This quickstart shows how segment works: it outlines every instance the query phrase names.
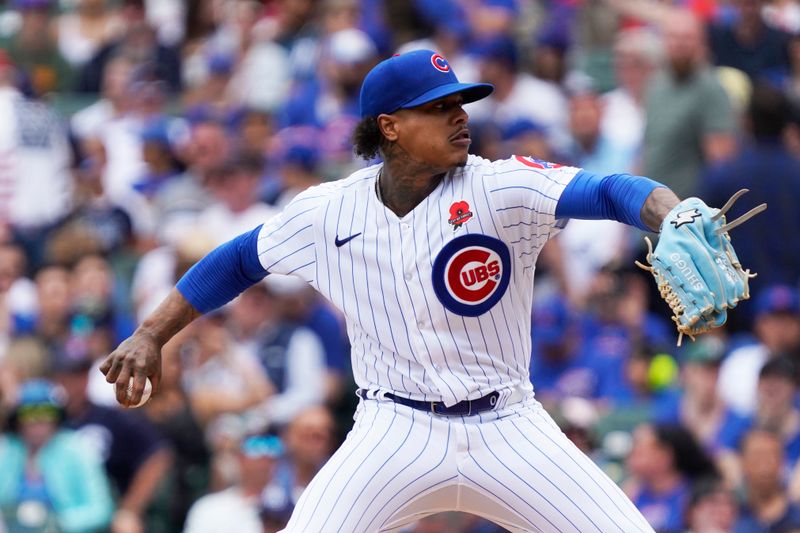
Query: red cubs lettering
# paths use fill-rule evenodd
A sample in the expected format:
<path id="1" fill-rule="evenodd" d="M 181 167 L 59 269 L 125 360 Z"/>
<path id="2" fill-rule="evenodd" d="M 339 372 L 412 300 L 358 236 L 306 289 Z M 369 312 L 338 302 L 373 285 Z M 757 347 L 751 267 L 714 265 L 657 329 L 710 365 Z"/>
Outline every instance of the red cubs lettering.
<path id="1" fill-rule="evenodd" d="M 490 260 L 492 255 L 489 251 L 482 249 L 468 249 L 454 257 L 447 270 L 447 283 L 452 294 L 463 301 L 474 302 L 479 302 L 491 295 L 497 285 L 496 276 L 501 272 L 501 266 L 498 260 Z M 472 268 L 466 267 L 471 263 L 480 263 Z"/>

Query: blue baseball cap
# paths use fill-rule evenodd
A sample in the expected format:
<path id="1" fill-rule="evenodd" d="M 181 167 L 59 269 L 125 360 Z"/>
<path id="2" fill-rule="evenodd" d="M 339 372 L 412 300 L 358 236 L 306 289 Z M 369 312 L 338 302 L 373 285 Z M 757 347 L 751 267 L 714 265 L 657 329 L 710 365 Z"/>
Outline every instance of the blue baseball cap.
<path id="1" fill-rule="evenodd" d="M 758 295 L 755 300 L 755 315 L 758 317 L 769 314 L 779 313 L 800 314 L 800 297 L 797 292 L 797 290 L 790 286 L 776 284 L 764 288 Z"/>
<path id="2" fill-rule="evenodd" d="M 266 457 L 277 458 L 281 456 L 284 450 L 282 443 L 279 437 L 272 435 L 254 435 L 245 438 L 240 445 L 240 449 L 242 454 L 250 458 L 257 458 Z"/>
<path id="3" fill-rule="evenodd" d="M 449 95 L 459 93 L 463 95 L 465 103 L 473 102 L 489 96 L 495 88 L 491 84 L 481 83 L 460 83 L 447 60 L 440 54 L 431 50 L 417 50 L 389 58 L 376 65 L 366 76 L 362 85 L 360 96 L 360 113 L 362 118 L 370 116 L 376 117 L 381 114 L 391 114 L 399 109 L 415 107 Z"/>

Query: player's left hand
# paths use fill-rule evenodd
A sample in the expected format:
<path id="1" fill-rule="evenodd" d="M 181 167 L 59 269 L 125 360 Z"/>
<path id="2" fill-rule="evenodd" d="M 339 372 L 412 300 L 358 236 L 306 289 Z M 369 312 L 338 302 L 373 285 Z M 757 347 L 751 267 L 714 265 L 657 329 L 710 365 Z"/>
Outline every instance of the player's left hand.
<path id="1" fill-rule="evenodd" d="M 713 209 L 697 198 L 688 198 L 673 208 L 662 222 L 659 241 L 654 251 L 650 239 L 646 238 L 649 250 L 647 260 L 650 265 L 636 264 L 653 274 L 662 297 L 673 311 L 672 320 L 676 323 L 679 334 L 678 346 L 684 335 L 693 336 L 723 325 L 727 319 L 727 310 L 736 306 L 739 301 L 749 298 L 748 280 L 756 275 L 742 268 L 727 232 L 767 208 L 766 204 L 761 204 L 730 223 L 726 223 L 725 214 L 733 204 L 748 189 L 742 189 L 732 196 L 721 209 Z"/>
<path id="2" fill-rule="evenodd" d="M 140 402 L 148 378 L 150 378 L 154 395 L 158 390 L 161 377 L 161 349 L 155 338 L 145 332 L 138 331 L 124 341 L 105 359 L 100 368 L 109 383 L 114 383 L 117 402 L 126 407 L 136 405 Z M 131 391 L 128 390 L 129 382 L 133 377 L 133 386 Z"/>

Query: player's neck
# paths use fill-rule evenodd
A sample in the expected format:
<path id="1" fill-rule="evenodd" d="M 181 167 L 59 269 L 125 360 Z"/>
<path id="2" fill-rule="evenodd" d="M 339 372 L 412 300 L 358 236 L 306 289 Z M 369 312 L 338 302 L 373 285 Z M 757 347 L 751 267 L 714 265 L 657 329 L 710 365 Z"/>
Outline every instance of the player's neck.
<path id="1" fill-rule="evenodd" d="M 391 157 L 386 159 L 384 165 L 380 171 L 377 183 L 377 193 L 382 202 L 399 217 L 405 216 L 427 197 L 438 185 L 447 171 L 440 169 L 434 169 L 428 166 L 412 162 L 404 158 L 397 158 Z"/>

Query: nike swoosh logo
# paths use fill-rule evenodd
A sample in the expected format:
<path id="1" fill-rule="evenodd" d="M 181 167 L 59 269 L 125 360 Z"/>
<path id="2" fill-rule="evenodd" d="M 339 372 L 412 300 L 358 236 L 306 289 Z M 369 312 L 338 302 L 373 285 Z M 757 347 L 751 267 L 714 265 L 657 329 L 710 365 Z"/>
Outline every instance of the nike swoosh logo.
<path id="1" fill-rule="evenodd" d="M 335 239 L 335 243 L 336 247 L 340 247 L 347 243 L 351 240 L 361 235 L 361 232 L 358 233 L 350 236 L 343 239 L 339 239 L 337 234 Z"/>

